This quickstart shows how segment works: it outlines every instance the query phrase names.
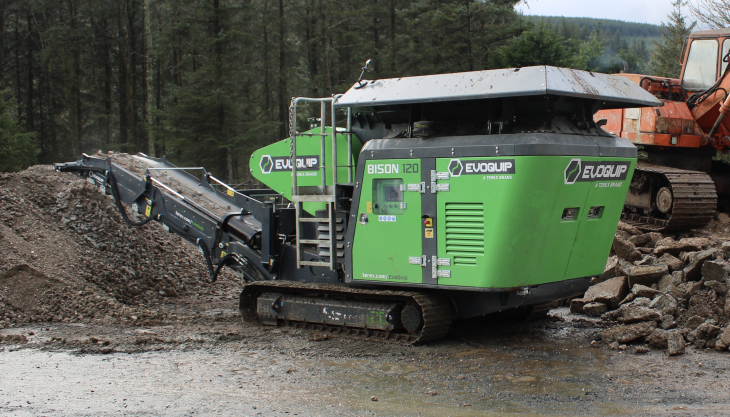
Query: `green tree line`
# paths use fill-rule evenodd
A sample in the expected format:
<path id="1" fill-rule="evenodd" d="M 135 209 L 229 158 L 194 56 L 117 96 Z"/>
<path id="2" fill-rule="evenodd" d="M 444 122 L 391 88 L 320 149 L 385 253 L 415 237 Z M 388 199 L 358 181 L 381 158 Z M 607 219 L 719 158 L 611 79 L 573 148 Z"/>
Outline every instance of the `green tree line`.
<path id="1" fill-rule="evenodd" d="M 74 160 L 80 153 L 111 150 L 168 157 L 180 165 L 206 166 L 223 179 L 234 181 L 247 179 L 249 155 L 253 150 L 287 136 L 290 99 L 295 96 L 322 97 L 344 92 L 355 82 L 366 59 L 374 60 L 368 79 L 546 64 L 593 70 L 614 70 L 600 61 L 617 35 L 595 28 L 577 33 L 563 23 L 531 22 L 513 10 L 519 0 L 368 0 L 353 2 L 330 0 L 0 0 L 0 88 L 3 92 L 0 114 L 9 121 L 0 125 L 6 131 L 0 137 L 0 170 L 15 170 L 34 162 L 45 163 Z"/>

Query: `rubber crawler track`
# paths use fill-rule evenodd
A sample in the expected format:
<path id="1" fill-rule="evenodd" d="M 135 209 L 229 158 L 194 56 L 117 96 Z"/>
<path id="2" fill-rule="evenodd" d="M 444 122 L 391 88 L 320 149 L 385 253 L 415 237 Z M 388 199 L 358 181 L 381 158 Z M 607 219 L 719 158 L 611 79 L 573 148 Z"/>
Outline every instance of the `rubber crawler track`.
<path id="1" fill-rule="evenodd" d="M 635 172 L 644 172 L 650 175 L 657 175 L 670 184 L 673 197 L 673 203 L 669 219 L 661 219 L 649 216 L 631 213 L 624 211 L 621 217 L 623 221 L 645 231 L 668 231 L 701 228 L 711 221 L 717 210 L 717 195 L 715 186 L 711 177 L 703 172 L 683 170 L 675 168 L 661 166 L 641 161 L 637 165 Z"/>
<path id="2" fill-rule="evenodd" d="M 313 297 L 322 297 L 326 295 L 337 295 L 360 299 L 364 301 L 396 300 L 406 302 L 415 302 L 421 309 L 423 316 L 423 325 L 419 333 L 395 332 L 388 332 L 379 330 L 284 320 L 279 320 L 277 324 L 288 326 L 324 332 L 347 335 L 354 338 L 389 343 L 409 345 L 419 342 L 441 338 L 447 334 L 454 315 L 452 306 L 446 298 L 440 295 L 418 292 L 383 290 L 364 289 L 342 285 L 306 283 L 289 281 L 261 281 L 245 285 L 241 295 L 239 306 L 244 322 L 254 322 L 258 320 L 256 299 L 263 291 L 270 290 Z"/>

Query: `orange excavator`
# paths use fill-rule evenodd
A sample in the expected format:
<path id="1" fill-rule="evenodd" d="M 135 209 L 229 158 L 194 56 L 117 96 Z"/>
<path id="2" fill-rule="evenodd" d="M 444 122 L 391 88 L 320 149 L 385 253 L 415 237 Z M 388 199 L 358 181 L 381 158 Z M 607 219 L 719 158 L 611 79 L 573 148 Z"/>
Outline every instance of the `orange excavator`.
<path id="1" fill-rule="evenodd" d="M 629 140 L 640 148 L 640 160 L 635 171 L 621 219 L 646 231 L 669 231 L 704 227 L 714 216 L 719 206 L 727 207 L 730 202 L 730 166 L 717 157 L 730 151 L 730 118 L 724 118 L 730 111 L 730 28 L 695 32 L 686 38 L 682 54 L 682 71 L 679 79 L 623 73 L 617 74 L 628 78 L 663 101 L 663 107 L 630 108 L 598 111 L 593 118 L 606 131 Z"/>

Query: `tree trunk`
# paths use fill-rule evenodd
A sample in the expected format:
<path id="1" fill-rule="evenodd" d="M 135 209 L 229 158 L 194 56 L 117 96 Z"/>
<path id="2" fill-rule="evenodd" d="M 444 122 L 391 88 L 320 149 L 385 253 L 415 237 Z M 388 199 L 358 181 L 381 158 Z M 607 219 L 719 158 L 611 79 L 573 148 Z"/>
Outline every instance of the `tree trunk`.
<path id="1" fill-rule="evenodd" d="M 151 37 L 151 25 L 150 10 L 149 6 L 150 0 L 144 0 L 144 33 L 146 56 L 146 80 L 145 84 L 147 101 L 146 106 L 146 121 L 148 137 L 148 155 L 154 157 L 155 155 L 155 140 L 156 130 L 153 121 L 153 112 L 155 101 L 155 95 L 153 89 L 154 74 L 153 59 L 151 51 L 152 46 Z"/>
<path id="2" fill-rule="evenodd" d="M 323 87 L 324 93 L 327 97 L 331 95 L 331 83 L 329 57 L 329 43 L 327 33 L 325 6 L 324 0 L 319 0 L 320 16 L 320 20 L 322 56 L 323 82 Z M 322 125 L 326 122 L 323 120 Z"/>
<path id="3" fill-rule="evenodd" d="M 278 90 L 279 114 L 279 120 L 280 124 L 279 131 L 279 138 L 284 138 L 288 136 L 287 130 L 289 126 L 288 119 L 287 87 L 286 82 L 287 72 L 285 69 L 285 56 L 286 58 L 285 46 L 284 6 L 283 0 L 279 0 L 279 86 Z"/>
<path id="4" fill-rule="evenodd" d="M 27 14 L 27 29 L 28 33 L 27 46 L 27 86 L 28 90 L 27 95 L 27 108 L 26 112 L 27 116 L 26 121 L 26 130 L 30 132 L 34 131 L 34 110 L 33 106 L 34 98 L 34 78 L 33 65 L 34 61 L 33 52 L 34 47 L 33 42 L 33 28 L 32 24 L 33 22 L 30 10 Z"/>

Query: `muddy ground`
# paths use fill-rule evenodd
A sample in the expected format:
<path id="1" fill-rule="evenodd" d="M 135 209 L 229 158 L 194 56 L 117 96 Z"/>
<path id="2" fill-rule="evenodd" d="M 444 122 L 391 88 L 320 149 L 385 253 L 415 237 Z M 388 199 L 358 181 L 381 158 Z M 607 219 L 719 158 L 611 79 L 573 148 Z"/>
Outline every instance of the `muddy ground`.
<path id="1" fill-rule="evenodd" d="M 670 357 L 658 349 L 642 354 L 591 346 L 594 333 L 602 327 L 598 320 L 571 315 L 566 306 L 533 315 L 524 323 L 505 323 L 499 318 L 457 323 L 448 338 L 418 346 L 398 346 L 311 333 L 296 329 L 241 325 L 233 292 L 223 299 L 211 297 L 178 300 L 162 306 L 167 312 L 176 314 L 180 319 L 151 325 L 117 325 L 65 324 L 22 327 L 2 330 L 2 335 L 27 335 L 27 344 L 3 344 L 0 356 L 0 415 L 86 416 L 91 415 L 306 415 L 321 416 L 349 415 L 458 416 L 503 414 L 540 415 L 726 415 L 730 402 L 730 362 L 727 354 L 690 348 L 684 356 Z M 198 317 L 184 314 L 191 309 L 203 312 Z"/>
<path id="2" fill-rule="evenodd" d="M 25 416 L 178 415 L 367 415 L 446 416 L 508 414 L 533 415 L 725 415 L 730 407 L 730 353 L 688 346 L 684 355 L 670 357 L 661 349 L 639 354 L 631 343 L 625 350 L 611 350 L 593 338 L 609 324 L 599 318 L 571 314 L 566 307 L 540 310 L 520 324 L 498 317 L 456 323 L 447 338 L 418 346 L 398 346 L 290 329 L 242 325 L 237 310 L 240 283 L 234 274 L 224 273 L 215 284 L 209 283 L 198 250 L 155 224 L 135 229 L 123 224 L 110 199 L 74 176 L 54 173 L 45 165 L 16 174 L 0 176 L 0 415 Z M 730 238 L 730 219 L 719 218 L 697 235 Z"/>

